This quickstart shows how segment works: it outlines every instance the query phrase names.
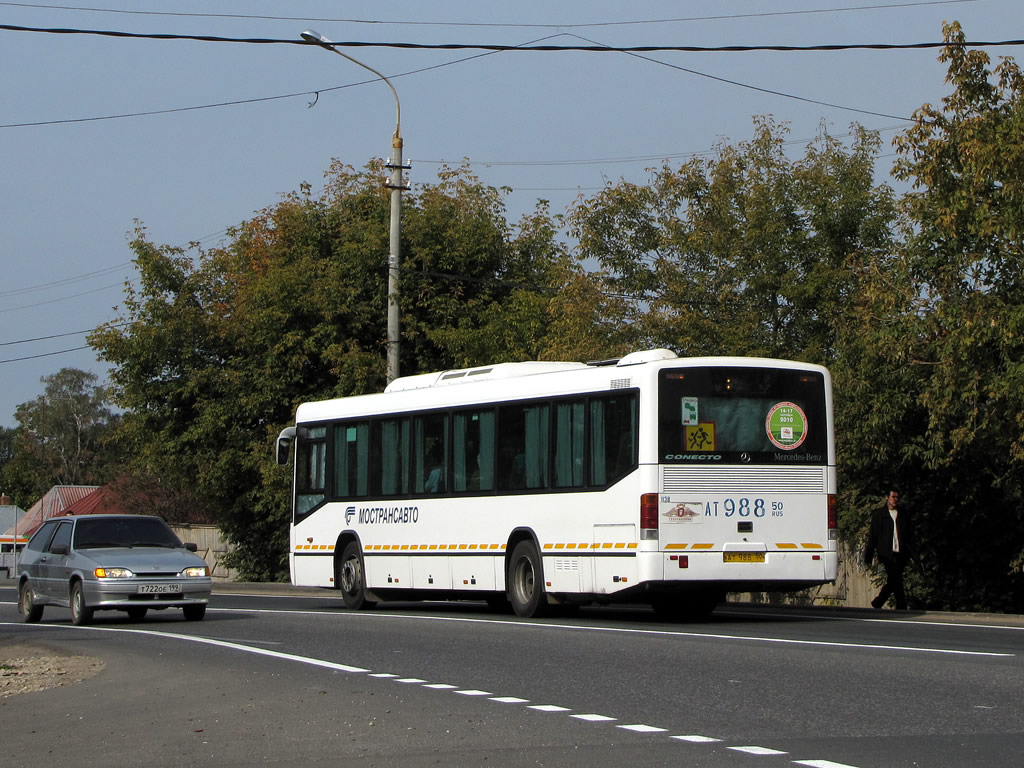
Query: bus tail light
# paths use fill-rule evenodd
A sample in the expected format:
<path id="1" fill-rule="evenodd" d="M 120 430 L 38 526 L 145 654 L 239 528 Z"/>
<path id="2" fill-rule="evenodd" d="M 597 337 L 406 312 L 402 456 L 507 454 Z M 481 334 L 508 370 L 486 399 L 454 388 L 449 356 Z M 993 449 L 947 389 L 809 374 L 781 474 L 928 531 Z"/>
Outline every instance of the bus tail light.
<path id="1" fill-rule="evenodd" d="M 837 502 L 837 496 L 834 494 L 829 494 L 827 498 L 828 532 L 828 537 L 830 541 L 837 540 L 838 519 Z"/>
<path id="2" fill-rule="evenodd" d="M 641 540 L 658 540 L 658 515 L 659 507 L 657 493 L 648 493 L 641 496 L 640 505 L 640 518 Z"/>

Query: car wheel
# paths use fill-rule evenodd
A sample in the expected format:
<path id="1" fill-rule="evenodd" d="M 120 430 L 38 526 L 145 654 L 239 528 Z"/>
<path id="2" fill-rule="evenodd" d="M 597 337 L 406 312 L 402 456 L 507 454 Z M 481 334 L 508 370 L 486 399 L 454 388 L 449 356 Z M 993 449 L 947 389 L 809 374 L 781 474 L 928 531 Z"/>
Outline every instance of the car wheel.
<path id="1" fill-rule="evenodd" d="M 26 623 L 35 623 L 40 621 L 42 617 L 44 607 L 35 603 L 33 597 L 33 591 L 29 581 L 22 581 L 19 592 L 19 611 Z"/>
<path id="2" fill-rule="evenodd" d="M 134 622 L 142 621 L 146 616 L 148 611 L 148 607 L 133 607 L 127 609 L 127 614 L 129 619 Z"/>
<path id="3" fill-rule="evenodd" d="M 83 587 L 81 581 L 75 581 L 71 588 L 70 599 L 70 603 L 72 618 L 72 623 L 77 626 L 83 626 L 89 624 L 93 618 L 94 609 L 86 606 Z"/>
<path id="4" fill-rule="evenodd" d="M 207 606 L 206 604 L 199 604 L 197 605 L 188 605 L 183 607 L 183 614 L 186 621 L 202 621 L 205 615 Z"/>

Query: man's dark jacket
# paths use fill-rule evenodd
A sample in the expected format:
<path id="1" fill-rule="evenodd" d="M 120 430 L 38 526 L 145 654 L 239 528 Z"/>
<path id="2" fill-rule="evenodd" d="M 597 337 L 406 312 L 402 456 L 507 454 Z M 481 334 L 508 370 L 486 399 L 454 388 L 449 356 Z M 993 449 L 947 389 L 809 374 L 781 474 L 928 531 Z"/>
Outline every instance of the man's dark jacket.
<path id="1" fill-rule="evenodd" d="M 915 542 L 910 517 L 904 508 L 898 509 L 896 525 L 898 530 L 900 552 L 894 554 L 892 548 L 894 521 L 886 504 L 873 512 L 871 524 L 864 550 L 864 563 L 870 565 L 877 551 L 880 562 L 901 561 L 905 563 L 915 555 Z"/>

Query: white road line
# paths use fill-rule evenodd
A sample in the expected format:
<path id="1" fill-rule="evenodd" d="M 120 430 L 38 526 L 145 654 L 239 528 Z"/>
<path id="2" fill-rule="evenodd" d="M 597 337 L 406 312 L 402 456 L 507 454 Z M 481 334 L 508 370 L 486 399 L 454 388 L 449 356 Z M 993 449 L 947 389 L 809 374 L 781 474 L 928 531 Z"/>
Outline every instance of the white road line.
<path id="1" fill-rule="evenodd" d="M 657 733 L 666 732 L 668 729 L 642 724 L 632 724 L 628 725 L 620 725 L 616 728 L 642 733 Z"/>
<path id="2" fill-rule="evenodd" d="M 779 755 L 787 754 L 786 752 L 757 746 L 731 746 L 726 748 L 728 749 L 749 754 L 762 756 Z"/>
<path id="3" fill-rule="evenodd" d="M 310 657 L 280 652 L 252 646 L 194 635 L 186 635 L 170 632 L 139 629 L 37 624 L 28 626 L 22 623 L 0 622 L 0 626 L 15 626 L 40 631 L 58 629 L 102 633 L 118 633 L 142 635 L 158 638 L 167 638 L 197 643 L 339 671 L 354 673 L 367 673 L 368 677 L 393 680 L 397 682 L 418 684 L 427 682 L 418 678 L 402 678 L 392 673 L 372 673 L 368 669 Z M 432 683 L 423 687 L 441 690 L 452 690 L 456 693 L 468 696 L 488 696 L 491 700 L 506 703 L 524 703 L 529 700 L 513 697 L 494 697 L 491 693 L 476 689 L 460 689 L 450 684 Z M 787 752 L 756 746 L 732 746 L 727 749 L 755 755 L 783 755 Z M 811 768 L 855 768 L 846 765 L 825 760 L 801 760 L 793 763 Z M 617 725 L 621 729 L 639 733 L 664 733 L 668 729 L 644 724 Z M 708 743 L 722 741 L 714 738 L 696 735 L 677 735 L 669 738 L 692 743 Z M 529 709 L 548 713 L 569 712 L 571 708 L 554 705 L 529 705 Z M 608 722 L 617 718 L 594 714 L 580 714 L 570 716 L 588 722 Z"/>
<path id="4" fill-rule="evenodd" d="M 334 617 L 423 621 L 487 624 L 500 624 L 526 630 L 558 629 L 575 631 L 686 637 L 690 638 L 774 644 L 784 644 L 804 646 L 876 650 L 983 657 L 1016 657 L 1015 653 L 970 651 L 953 649 L 879 644 L 805 640 L 775 637 L 757 637 L 738 635 L 616 627 L 571 625 L 554 623 L 527 623 L 490 619 L 475 619 L 463 617 L 429 616 L 365 612 L 315 611 L 295 611 L 275 609 L 230 609 L 219 608 L 207 610 L 219 612 L 258 613 L 285 613 L 299 615 L 321 615 Z M 968 625 L 977 628 L 989 628 L 985 625 Z M 866 618 L 859 621 L 873 621 Z M 900 622 L 909 625 L 914 623 Z"/>

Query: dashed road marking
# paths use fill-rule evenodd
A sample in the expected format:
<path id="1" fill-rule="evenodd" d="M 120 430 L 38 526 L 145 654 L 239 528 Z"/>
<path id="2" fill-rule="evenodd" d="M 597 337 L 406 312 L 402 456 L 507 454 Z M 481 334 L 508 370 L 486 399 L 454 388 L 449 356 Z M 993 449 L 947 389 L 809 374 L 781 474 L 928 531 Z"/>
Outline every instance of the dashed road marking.
<path id="1" fill-rule="evenodd" d="M 369 677 L 416 685 L 435 690 L 447 690 L 464 696 L 487 697 L 492 701 L 503 703 L 526 703 L 530 700 L 511 696 L 495 696 L 489 692 L 476 689 L 461 689 L 457 686 L 443 683 L 431 683 L 419 678 L 403 678 L 393 673 L 376 673 L 364 668 L 332 662 L 326 660 L 269 650 L 240 643 L 213 639 L 207 637 L 140 629 L 71 626 L 38 624 L 30 625 L 29 629 L 42 630 L 57 629 L 96 632 L 116 632 L 143 635 L 198 643 L 345 672 L 365 674 Z M 759 746 L 727 746 L 729 750 L 759 756 L 776 756 L 789 754 L 787 752 Z M 857 768 L 850 765 L 819 759 L 794 760 L 792 764 L 814 768 Z M 667 733 L 669 729 L 645 724 L 627 724 L 614 727 L 642 734 L 654 734 Z M 696 744 L 721 743 L 722 739 L 692 734 L 669 736 L 674 740 Z M 540 712 L 553 713 L 572 712 L 571 708 L 552 704 L 528 705 L 528 708 Z M 601 723 L 615 720 L 618 718 L 596 714 L 578 714 L 569 716 L 585 722 Z M 0 626 L 7 626 L 9 622 L 0 622 Z M 13 626 L 26 628 L 22 623 Z"/>
<path id="2" fill-rule="evenodd" d="M 669 729 L 642 724 L 631 724 L 629 725 L 619 725 L 618 728 L 635 732 L 644 733 L 656 733 L 665 732 Z"/>
<path id="3" fill-rule="evenodd" d="M 762 756 L 777 755 L 782 755 L 787 754 L 786 752 L 758 746 L 729 746 L 728 749 L 749 754 Z"/>

